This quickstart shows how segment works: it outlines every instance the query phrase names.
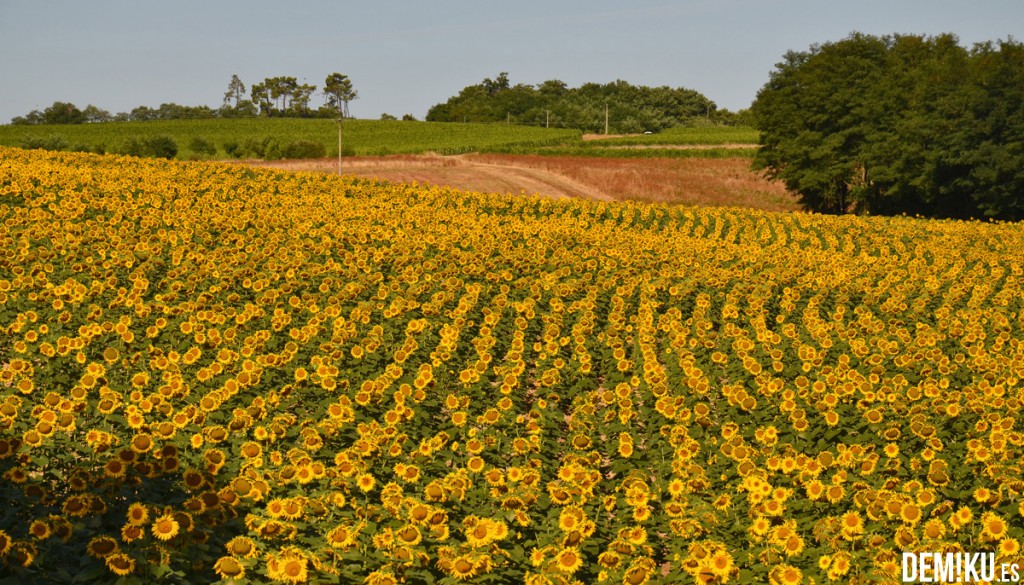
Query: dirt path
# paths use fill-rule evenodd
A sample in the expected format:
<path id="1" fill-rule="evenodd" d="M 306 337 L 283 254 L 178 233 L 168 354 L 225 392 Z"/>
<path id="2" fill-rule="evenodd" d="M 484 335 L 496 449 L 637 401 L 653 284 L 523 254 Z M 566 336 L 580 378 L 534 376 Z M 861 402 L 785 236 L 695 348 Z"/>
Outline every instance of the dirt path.
<path id="1" fill-rule="evenodd" d="M 565 176 L 548 170 L 501 163 L 476 161 L 466 156 L 409 156 L 370 157 L 353 157 L 342 160 L 342 173 L 397 182 L 415 182 L 489 193 L 538 194 L 554 198 L 582 198 L 609 201 L 615 200 L 610 195 Z M 267 161 L 251 161 L 246 164 L 300 171 L 337 172 L 337 161 L 330 159 Z"/>

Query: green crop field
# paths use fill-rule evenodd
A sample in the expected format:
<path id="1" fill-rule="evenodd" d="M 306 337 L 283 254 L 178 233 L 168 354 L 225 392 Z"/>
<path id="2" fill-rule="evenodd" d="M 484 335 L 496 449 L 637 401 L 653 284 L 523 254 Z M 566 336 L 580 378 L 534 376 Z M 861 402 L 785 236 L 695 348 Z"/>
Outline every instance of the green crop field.
<path id="1" fill-rule="evenodd" d="M 709 145 L 732 144 L 758 144 L 759 132 L 755 129 L 744 126 L 698 126 L 696 127 L 680 127 L 670 128 L 658 133 L 605 139 L 597 141 L 588 141 L 587 145 L 592 147 L 601 148 L 610 146 L 655 145 Z"/>
<path id="2" fill-rule="evenodd" d="M 577 140 L 545 145 L 531 144 L 502 144 L 486 147 L 485 151 L 506 154 L 530 154 L 556 156 L 578 156 L 616 158 L 715 158 L 752 157 L 756 151 L 759 135 L 758 130 L 743 126 L 700 126 L 696 127 L 677 127 L 653 134 L 621 136 L 588 140 Z M 749 145 L 749 148 L 724 147 L 727 145 Z"/>
<path id="3" fill-rule="evenodd" d="M 338 154 L 338 126 L 336 121 L 324 119 L 253 118 L 244 119 L 181 120 L 70 125 L 0 126 L 0 146 L 23 146 L 27 139 L 46 139 L 57 135 L 73 150 L 95 150 L 98 145 L 109 151 L 115 151 L 130 140 L 142 140 L 163 135 L 171 137 L 178 145 L 178 158 L 189 158 L 195 155 L 188 146 L 197 137 L 211 143 L 217 150 L 215 158 L 228 157 L 225 143 L 243 143 L 247 140 L 260 141 L 271 137 L 281 145 L 300 140 L 324 144 L 330 157 Z M 497 124 L 477 124 L 400 121 L 346 120 L 343 124 L 343 149 L 346 154 L 365 155 L 400 154 L 431 152 L 451 154 L 504 146 L 533 147 L 580 141 L 580 131 Z"/>
<path id="4" fill-rule="evenodd" d="M 455 154 L 477 152 L 563 156 L 593 156 L 619 158 L 715 158 L 752 156 L 758 137 L 757 131 L 748 127 L 709 126 L 672 128 L 656 134 L 583 141 L 579 130 L 551 129 L 518 125 L 365 120 L 344 121 L 342 129 L 343 152 L 347 155 L 375 155 L 424 153 Z M 336 121 L 323 119 L 246 118 L 231 119 L 178 120 L 69 125 L 0 125 L 0 146 L 32 147 L 31 142 L 48 149 L 102 152 L 125 152 L 126 143 L 167 136 L 177 144 L 177 159 L 210 158 L 278 158 L 285 155 L 266 156 L 245 146 L 274 142 L 279 148 L 302 140 L 324 145 L 326 157 L 338 154 L 338 126 Z M 679 147 L 702 145 L 714 146 L 728 144 L 751 144 L 751 149 L 687 149 Z M 215 150 L 205 154 L 193 150 L 197 138 Z M 43 146 L 39 141 L 55 143 L 60 146 Z"/>

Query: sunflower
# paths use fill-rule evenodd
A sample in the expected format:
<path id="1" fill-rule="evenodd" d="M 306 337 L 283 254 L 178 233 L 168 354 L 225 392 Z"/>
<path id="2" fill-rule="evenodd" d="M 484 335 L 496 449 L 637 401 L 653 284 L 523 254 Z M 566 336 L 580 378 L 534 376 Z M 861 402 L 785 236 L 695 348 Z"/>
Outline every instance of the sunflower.
<path id="1" fill-rule="evenodd" d="M 125 524 L 121 529 L 121 539 L 126 543 L 131 543 L 144 537 L 145 531 L 143 527 L 130 524 Z"/>
<path id="2" fill-rule="evenodd" d="M 149 509 L 143 504 L 136 502 L 130 505 L 126 513 L 129 525 L 140 526 L 146 524 L 149 520 Z"/>
<path id="3" fill-rule="evenodd" d="M 771 528 L 771 521 L 767 518 L 763 516 L 759 516 L 754 519 L 749 528 L 749 531 L 754 535 L 758 537 L 763 537 L 768 534 L 768 533 Z"/>
<path id="4" fill-rule="evenodd" d="M 973 511 L 968 507 L 964 506 L 959 508 L 955 514 L 956 519 L 959 524 L 964 525 L 970 523 L 973 518 Z"/>
<path id="5" fill-rule="evenodd" d="M 901 507 L 900 516 L 901 520 L 906 524 L 915 525 L 922 519 L 922 510 L 917 504 L 906 504 Z"/>
<path id="6" fill-rule="evenodd" d="M 443 502 L 446 498 L 446 494 L 442 484 L 436 480 L 434 480 L 427 485 L 424 489 L 424 495 L 428 502 Z"/>
<path id="7" fill-rule="evenodd" d="M 11 550 L 12 542 L 13 542 L 10 536 L 4 530 L 0 530 L 0 557 L 4 556 Z"/>
<path id="8" fill-rule="evenodd" d="M 782 564 L 775 567 L 769 572 L 769 577 L 771 585 L 797 585 L 803 581 L 803 574 L 799 568 L 789 565 Z"/>
<path id="9" fill-rule="evenodd" d="M 650 520 L 651 510 L 650 506 L 639 506 L 633 509 L 633 520 L 639 523 L 645 523 L 649 518 Z"/>
<path id="10" fill-rule="evenodd" d="M 1007 536 L 1008 526 L 1006 521 L 993 512 L 987 512 L 981 517 L 982 529 L 982 538 L 987 540 L 994 541 L 1000 540 Z"/>
<path id="11" fill-rule="evenodd" d="M 864 531 L 864 521 L 858 512 L 851 511 L 842 515 L 840 519 L 841 530 L 843 537 L 847 540 L 853 540 L 860 536 Z"/>
<path id="12" fill-rule="evenodd" d="M 194 528 L 195 523 L 191 514 L 183 511 L 172 512 L 174 521 L 178 523 L 179 529 L 186 532 L 191 532 Z"/>
<path id="13" fill-rule="evenodd" d="M 720 550 L 713 554 L 708 562 L 708 566 L 711 570 L 713 574 L 721 578 L 722 582 L 726 580 L 733 568 L 733 558 L 729 553 L 724 550 Z"/>
<path id="14" fill-rule="evenodd" d="M 248 441 L 241 446 L 240 451 L 244 458 L 254 458 L 262 455 L 262 448 L 256 441 Z"/>
<path id="15" fill-rule="evenodd" d="M 353 533 L 349 526 L 342 524 L 340 524 L 326 534 L 325 539 L 329 546 L 337 548 L 345 548 L 351 546 L 353 542 Z"/>
<path id="16" fill-rule="evenodd" d="M 477 568 L 468 555 L 461 555 L 450 562 L 448 572 L 454 577 L 459 580 L 466 580 L 471 578 L 476 575 Z"/>
<path id="17" fill-rule="evenodd" d="M 376 484 L 376 479 L 372 474 L 368 473 L 363 473 L 358 477 L 356 482 L 359 489 L 363 492 L 368 492 L 372 490 Z"/>
<path id="18" fill-rule="evenodd" d="M 402 474 L 401 478 L 402 480 L 410 483 L 414 483 L 418 482 L 421 476 L 421 470 L 416 465 L 411 465 L 406 467 L 404 474 Z"/>
<path id="19" fill-rule="evenodd" d="M 678 498 L 684 494 L 686 490 L 686 483 L 682 480 L 678 478 L 673 478 L 669 483 L 668 490 L 670 494 L 673 498 Z"/>
<path id="20" fill-rule="evenodd" d="M 396 531 L 396 537 L 400 543 L 406 546 L 414 546 L 418 544 L 422 541 L 422 536 L 419 529 L 414 525 L 408 525 L 402 528 L 401 528 Z"/>
<path id="21" fill-rule="evenodd" d="M 119 545 L 115 539 L 105 536 L 100 536 L 91 539 L 87 546 L 87 553 L 91 556 L 102 559 L 119 552 Z"/>
<path id="22" fill-rule="evenodd" d="M 783 552 L 788 556 L 794 556 L 799 554 L 804 551 L 805 544 L 802 538 L 797 535 L 792 535 L 787 538 L 783 544 Z"/>
<path id="23" fill-rule="evenodd" d="M 917 543 L 917 539 L 912 528 L 905 526 L 900 526 L 895 532 L 894 538 L 893 540 L 898 547 L 905 550 Z"/>
<path id="24" fill-rule="evenodd" d="M 268 576 L 274 579 L 291 583 L 302 583 L 308 580 L 308 560 L 299 552 L 295 550 L 290 550 L 280 556 L 280 558 L 272 556 L 268 562 Z"/>
<path id="25" fill-rule="evenodd" d="M 976 502 L 984 504 L 992 499 L 992 492 L 988 489 L 984 487 L 978 487 L 973 493 L 973 497 Z"/>
<path id="26" fill-rule="evenodd" d="M 763 513 L 768 516 L 775 517 L 781 516 L 785 511 L 786 508 L 784 504 L 774 499 L 765 503 L 761 506 Z"/>
<path id="27" fill-rule="evenodd" d="M 717 510 L 721 512 L 727 512 L 730 508 L 732 502 L 731 497 L 727 494 L 721 494 L 711 505 Z"/>
<path id="28" fill-rule="evenodd" d="M 621 556 L 612 551 L 607 551 L 602 553 L 598 557 L 598 565 L 607 569 L 613 569 L 620 565 L 621 560 Z"/>
<path id="29" fill-rule="evenodd" d="M 231 556 L 225 556 L 218 559 L 214 565 L 214 571 L 223 579 L 238 579 L 243 578 L 245 574 L 245 570 L 241 563 L 235 558 Z"/>
<path id="30" fill-rule="evenodd" d="M 849 572 L 852 566 L 850 554 L 844 551 L 835 554 L 832 558 L 831 566 L 828 570 L 827 576 L 831 580 L 838 580 Z"/>
<path id="31" fill-rule="evenodd" d="M 566 506 L 561 512 L 559 516 L 559 529 L 564 532 L 568 532 L 578 530 L 583 521 L 587 518 L 583 510 L 577 506 Z"/>
<path id="32" fill-rule="evenodd" d="M 137 389 L 140 389 L 146 386 L 150 380 L 150 376 L 144 372 L 140 372 L 133 375 L 131 382 L 132 386 Z"/>
<path id="33" fill-rule="evenodd" d="M 6 559 L 7 563 L 26 568 L 32 565 L 38 554 L 38 550 L 31 542 L 25 541 L 19 541 L 10 551 Z"/>
<path id="34" fill-rule="evenodd" d="M 645 558 L 641 558 L 626 570 L 622 581 L 624 585 L 644 585 L 648 583 L 654 572 L 654 567 L 648 562 L 644 562 Z"/>
<path id="35" fill-rule="evenodd" d="M 466 531 L 465 533 L 467 544 L 472 547 L 482 547 L 490 544 L 493 540 L 488 520 L 471 516 L 466 519 Z"/>
<path id="36" fill-rule="evenodd" d="M 681 518 L 684 514 L 686 509 L 685 505 L 679 502 L 672 501 L 665 503 L 663 508 L 670 518 Z"/>
<path id="37" fill-rule="evenodd" d="M 648 536 L 646 529 L 641 526 L 632 526 L 634 527 L 620 529 L 618 533 L 618 537 L 634 545 L 641 545 L 647 542 Z"/>
<path id="38" fill-rule="evenodd" d="M 845 489 L 840 485 L 836 484 L 831 486 L 826 490 L 825 495 L 830 503 L 835 504 L 842 500 L 845 494 Z"/>
<path id="39" fill-rule="evenodd" d="M 127 576 L 134 572 L 136 567 L 135 560 L 126 554 L 122 553 L 116 553 L 110 555 L 105 558 L 106 565 L 110 571 L 119 576 Z"/>
<path id="40" fill-rule="evenodd" d="M 164 541 L 170 540 L 179 534 L 180 526 L 172 514 L 166 513 L 155 519 L 151 527 L 154 538 Z"/>
<path id="41" fill-rule="evenodd" d="M 819 480 L 812 480 L 805 485 L 805 490 L 807 497 L 813 501 L 817 501 L 823 497 L 825 493 L 825 485 Z"/>
<path id="42" fill-rule="evenodd" d="M 466 469 L 473 473 L 480 473 L 484 468 L 486 464 L 484 460 L 481 457 L 475 456 L 468 459 L 466 465 Z"/>
<path id="43" fill-rule="evenodd" d="M 836 412 L 829 410 L 824 415 L 826 425 L 830 427 L 835 427 L 840 421 L 840 417 Z"/>
<path id="44" fill-rule="evenodd" d="M 946 535 L 946 526 L 940 518 L 932 518 L 925 523 L 923 529 L 923 534 L 926 539 L 935 540 L 940 540 Z"/>
<path id="45" fill-rule="evenodd" d="M 267 515 L 275 519 L 281 519 L 285 514 L 284 510 L 285 500 L 280 498 L 275 498 L 266 503 L 265 510 Z"/>
<path id="46" fill-rule="evenodd" d="M 582 564 L 582 557 L 578 549 L 574 547 L 569 547 L 562 550 L 555 555 L 554 560 L 555 567 L 562 572 L 570 574 L 574 573 L 579 569 Z"/>
<path id="47" fill-rule="evenodd" d="M 149 451 L 153 448 L 154 444 L 151 436 L 145 433 L 141 433 L 133 437 L 130 443 L 130 446 L 133 451 L 137 453 L 145 453 Z"/>

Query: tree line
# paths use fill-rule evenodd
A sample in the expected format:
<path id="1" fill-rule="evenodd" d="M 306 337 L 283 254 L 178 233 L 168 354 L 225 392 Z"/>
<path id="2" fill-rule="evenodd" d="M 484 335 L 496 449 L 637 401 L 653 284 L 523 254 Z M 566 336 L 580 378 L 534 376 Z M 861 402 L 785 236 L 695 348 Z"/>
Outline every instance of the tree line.
<path id="1" fill-rule="evenodd" d="M 102 123 L 106 122 L 250 117 L 264 116 L 269 117 L 329 118 L 350 117 L 349 103 L 359 97 L 349 77 L 340 73 L 332 73 L 326 77 L 321 93 L 324 102 L 314 110 L 311 103 L 318 86 L 298 82 L 295 77 L 283 76 L 267 78 L 249 87 L 236 75 L 232 76 L 220 107 L 215 109 L 205 105 L 193 106 L 165 103 L 156 108 L 141 105 L 129 111 L 115 114 L 91 104 L 81 109 L 71 102 L 57 101 L 43 110 L 34 110 L 25 115 L 13 118 L 10 123 L 18 125 Z"/>
<path id="2" fill-rule="evenodd" d="M 587 83 L 573 89 L 561 80 L 548 80 L 538 85 L 520 84 L 512 85 L 505 71 L 493 79 L 488 78 L 479 83 L 465 87 L 455 96 L 430 108 L 426 116 L 427 121 L 460 122 L 507 122 L 525 125 L 579 129 L 585 132 L 602 132 L 605 128 L 614 133 L 654 132 L 670 127 L 684 124 L 696 118 L 712 119 L 717 122 L 732 122 L 734 115 L 718 109 L 713 101 L 696 91 L 684 88 L 636 86 L 621 80 L 605 84 Z"/>
<path id="3" fill-rule="evenodd" d="M 876 36 L 854 33 L 841 41 L 812 46 L 808 51 L 789 51 L 771 74 L 751 108 L 754 124 L 761 132 L 761 145 L 754 164 L 798 194 L 807 209 L 823 213 L 914 214 L 930 217 L 1024 219 L 1024 45 L 1013 40 L 979 43 L 967 49 L 951 33 L 937 36 L 904 35 Z"/>

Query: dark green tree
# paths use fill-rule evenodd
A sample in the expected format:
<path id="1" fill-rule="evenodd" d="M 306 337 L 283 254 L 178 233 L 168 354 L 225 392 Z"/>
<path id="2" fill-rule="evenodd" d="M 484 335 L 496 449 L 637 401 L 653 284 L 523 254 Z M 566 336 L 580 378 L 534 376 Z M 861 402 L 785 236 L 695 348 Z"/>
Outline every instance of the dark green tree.
<path id="1" fill-rule="evenodd" d="M 757 125 L 762 131 L 762 145 L 755 159 L 756 168 L 767 170 L 769 176 L 783 181 L 790 190 L 796 192 L 806 208 L 819 212 L 844 213 L 855 209 L 868 180 L 870 170 L 860 156 L 861 148 L 879 119 L 879 102 L 874 94 L 886 57 L 886 44 L 884 40 L 865 35 L 855 34 L 842 42 L 813 47 L 807 52 L 788 51 L 760 92 L 752 108 Z"/>
<path id="2" fill-rule="evenodd" d="M 71 103 L 57 101 L 43 111 L 42 116 L 43 123 L 48 124 L 79 124 L 86 121 L 85 116 L 81 110 Z"/>
<path id="3" fill-rule="evenodd" d="M 787 53 L 757 97 L 750 114 L 761 133 L 761 146 L 753 164 L 797 193 L 806 209 L 828 213 L 918 214 L 936 217 L 970 217 L 987 216 L 1011 219 L 1022 218 L 1021 186 L 1024 182 L 1024 155 L 1021 151 L 1024 68 L 1018 43 L 984 44 L 968 52 L 952 34 L 929 37 L 909 35 L 878 37 L 856 33 L 840 41 L 813 46 L 808 51 Z"/>
<path id="4" fill-rule="evenodd" d="M 265 86 L 268 87 L 270 99 L 276 102 L 276 110 L 279 115 L 284 115 L 288 110 L 289 104 L 298 88 L 298 83 L 296 77 L 284 76 L 269 78 L 264 81 Z"/>
<path id="5" fill-rule="evenodd" d="M 250 86 L 250 94 L 252 102 L 256 107 L 260 115 L 265 116 L 271 115 L 273 111 L 273 102 L 271 98 L 270 90 L 266 83 L 257 83 Z"/>
<path id="6" fill-rule="evenodd" d="M 316 90 L 316 86 L 311 84 L 299 84 L 294 87 L 291 96 L 291 105 L 288 111 L 289 114 L 301 117 L 308 117 L 313 113 L 310 107 L 310 102 L 312 95 Z"/>
<path id="7" fill-rule="evenodd" d="M 325 96 L 328 107 L 334 109 L 341 117 L 350 117 L 349 107 L 348 106 L 349 102 L 358 98 L 358 93 L 354 88 L 352 82 L 347 75 L 339 73 L 332 73 L 326 77 L 323 92 Z"/>
<path id="8" fill-rule="evenodd" d="M 159 119 L 159 111 L 147 106 L 138 106 L 129 113 L 129 119 L 132 121 L 146 121 Z"/>
<path id="9" fill-rule="evenodd" d="M 1024 44 L 1011 40 L 977 45 L 972 53 L 973 67 L 973 87 L 984 89 L 972 103 L 969 119 L 972 123 L 960 129 L 964 136 L 962 142 L 971 146 L 956 161 L 969 172 L 957 174 L 957 186 L 970 193 L 977 207 L 987 216 L 1016 220 L 1024 219 Z"/>
<path id="10" fill-rule="evenodd" d="M 223 104 L 226 106 L 232 105 L 236 110 L 239 106 L 240 102 L 244 99 L 246 92 L 246 87 L 237 74 L 234 74 L 229 82 L 228 89 L 224 96 Z"/>
<path id="11" fill-rule="evenodd" d="M 90 104 L 85 107 L 82 111 L 85 123 L 99 123 L 111 121 L 113 118 L 109 112 L 94 105 Z"/>
<path id="12" fill-rule="evenodd" d="M 680 88 L 634 86 L 621 80 L 606 84 L 588 83 L 576 88 L 569 88 L 561 80 L 548 80 L 536 86 L 521 84 L 512 85 L 507 73 L 503 72 L 494 79 L 487 78 L 480 83 L 466 87 L 444 103 L 433 106 L 427 113 L 427 121 L 500 122 L 510 121 L 520 124 L 574 128 L 592 132 L 603 130 L 606 106 L 609 112 L 610 129 L 617 132 L 636 132 L 661 129 L 685 123 L 698 116 L 703 117 L 716 109 L 714 103 L 696 91 Z"/>

